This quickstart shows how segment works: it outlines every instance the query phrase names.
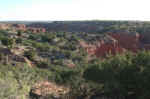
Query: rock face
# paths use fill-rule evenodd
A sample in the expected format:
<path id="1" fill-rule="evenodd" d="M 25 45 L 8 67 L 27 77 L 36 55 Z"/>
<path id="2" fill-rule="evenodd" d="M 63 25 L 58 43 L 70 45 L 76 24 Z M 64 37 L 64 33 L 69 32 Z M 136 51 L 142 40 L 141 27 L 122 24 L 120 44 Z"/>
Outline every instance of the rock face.
<path id="1" fill-rule="evenodd" d="M 0 24 L 0 29 L 2 30 L 6 30 L 10 28 L 11 24 Z"/>
<path id="2" fill-rule="evenodd" d="M 120 45 L 124 48 L 128 50 L 133 52 L 137 52 L 139 50 L 140 46 L 140 35 L 138 33 L 133 35 L 134 34 L 120 33 L 115 33 L 117 34 L 113 33 L 109 33 L 109 35 L 118 41 L 119 45 Z"/>
<path id="3" fill-rule="evenodd" d="M 104 38 L 97 42 L 96 45 L 88 44 L 86 42 L 82 41 L 80 41 L 80 45 L 84 48 L 85 48 L 89 55 L 96 55 L 98 57 L 106 57 L 107 54 L 111 54 L 114 55 L 118 53 L 122 53 L 126 51 L 127 50 L 135 53 L 139 50 L 143 49 L 150 50 L 150 44 L 146 44 L 142 42 L 142 39 L 144 39 L 144 36 L 139 35 L 141 34 L 135 33 L 137 34 L 121 33 L 108 33 L 108 35 L 106 35 L 106 38 L 108 39 L 104 39 Z"/>
<path id="4" fill-rule="evenodd" d="M 111 54 L 114 55 L 118 53 L 122 53 L 124 51 L 124 47 L 123 49 L 119 44 L 120 43 L 115 42 L 111 42 L 109 43 L 101 43 L 101 45 L 100 46 L 96 48 L 95 53 L 96 56 L 99 57 L 103 56 L 104 58 L 107 54 Z"/>
<path id="5" fill-rule="evenodd" d="M 42 28 L 38 28 L 30 27 L 28 28 L 27 29 L 27 30 L 33 33 L 47 32 L 46 31 L 46 29 Z"/>
<path id="6" fill-rule="evenodd" d="M 15 30 L 26 31 L 27 30 L 26 25 L 22 24 L 12 24 L 12 28 Z"/>

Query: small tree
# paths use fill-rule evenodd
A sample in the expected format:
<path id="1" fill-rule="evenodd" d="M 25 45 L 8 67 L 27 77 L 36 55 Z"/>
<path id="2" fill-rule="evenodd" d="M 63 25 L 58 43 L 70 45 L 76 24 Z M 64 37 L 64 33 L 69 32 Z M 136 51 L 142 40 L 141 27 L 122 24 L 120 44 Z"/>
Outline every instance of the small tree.
<path id="1" fill-rule="evenodd" d="M 17 44 L 21 44 L 22 43 L 22 39 L 21 38 L 17 38 L 19 39 L 15 39 L 17 40 L 15 41 Z"/>
<path id="2" fill-rule="evenodd" d="M 34 60 L 35 54 L 36 56 L 36 52 L 33 50 L 28 51 L 24 52 L 24 56 L 31 60 Z"/>
<path id="3" fill-rule="evenodd" d="M 10 50 L 13 46 L 14 42 L 14 39 L 5 38 L 4 37 L 1 41 L 3 45 L 8 46 L 6 47 Z M 8 62 L 8 55 L 6 55 L 6 65 Z"/>
<path id="4" fill-rule="evenodd" d="M 4 37 L 1 41 L 3 45 L 7 46 L 8 48 L 12 48 L 14 43 L 14 39 L 5 38 Z"/>
<path id="5" fill-rule="evenodd" d="M 17 34 L 17 36 L 22 36 L 22 31 L 18 31 Z"/>

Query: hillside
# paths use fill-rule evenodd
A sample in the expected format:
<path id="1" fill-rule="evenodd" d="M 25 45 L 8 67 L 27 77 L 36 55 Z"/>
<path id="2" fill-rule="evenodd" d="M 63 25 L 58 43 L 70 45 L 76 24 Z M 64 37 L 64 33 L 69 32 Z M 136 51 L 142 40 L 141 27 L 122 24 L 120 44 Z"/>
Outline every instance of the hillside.
<path id="1" fill-rule="evenodd" d="M 150 91 L 149 85 L 150 77 L 149 79 L 150 53 L 150 34 L 149 36 L 150 22 L 139 22 L 117 21 L 58 21 L 56 22 L 35 22 L 23 23 L 25 22 L 17 23 L 7 22 L 0 23 L 0 84 L 1 91 L 0 94 L 0 98 L 5 99 L 98 99 L 102 98 L 111 99 L 132 99 L 150 99 L 149 91 Z"/>

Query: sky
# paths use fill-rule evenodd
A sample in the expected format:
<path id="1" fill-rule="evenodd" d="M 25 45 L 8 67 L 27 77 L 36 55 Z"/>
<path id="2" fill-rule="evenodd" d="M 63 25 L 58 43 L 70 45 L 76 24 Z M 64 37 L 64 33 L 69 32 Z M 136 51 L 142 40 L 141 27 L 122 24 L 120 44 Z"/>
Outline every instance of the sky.
<path id="1" fill-rule="evenodd" d="M 150 8 L 149 3 L 150 5 L 150 0 L 1 0 L 0 3 L 0 21 L 47 21 L 76 20 L 133 20 L 150 21 Z"/>

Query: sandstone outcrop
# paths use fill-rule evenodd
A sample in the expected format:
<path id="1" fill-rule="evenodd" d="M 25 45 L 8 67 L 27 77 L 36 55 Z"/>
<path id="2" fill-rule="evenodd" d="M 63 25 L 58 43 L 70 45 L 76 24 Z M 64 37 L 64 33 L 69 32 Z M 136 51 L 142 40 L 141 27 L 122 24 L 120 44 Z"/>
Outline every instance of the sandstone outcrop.
<path id="1" fill-rule="evenodd" d="M 135 53 L 140 50 L 142 49 L 149 50 L 150 50 L 150 44 L 144 44 L 142 41 L 142 40 L 144 37 L 137 33 L 133 34 L 125 33 L 107 33 L 109 34 L 104 37 L 108 39 L 101 38 L 101 40 L 97 42 L 96 43 L 95 45 L 89 44 L 83 41 L 79 41 L 82 48 L 83 47 L 87 51 L 89 55 L 96 55 L 98 57 L 106 57 L 107 54 L 111 54 L 114 55 L 118 53 L 122 53 L 126 51 L 130 51 Z"/>

